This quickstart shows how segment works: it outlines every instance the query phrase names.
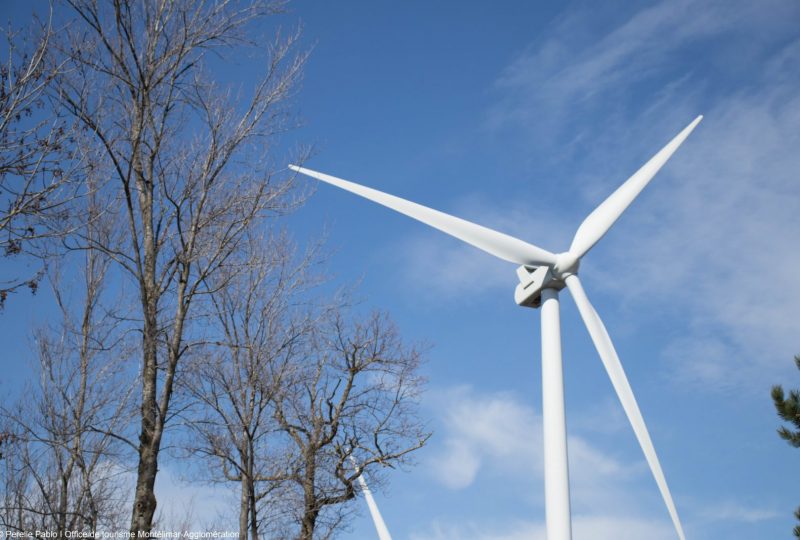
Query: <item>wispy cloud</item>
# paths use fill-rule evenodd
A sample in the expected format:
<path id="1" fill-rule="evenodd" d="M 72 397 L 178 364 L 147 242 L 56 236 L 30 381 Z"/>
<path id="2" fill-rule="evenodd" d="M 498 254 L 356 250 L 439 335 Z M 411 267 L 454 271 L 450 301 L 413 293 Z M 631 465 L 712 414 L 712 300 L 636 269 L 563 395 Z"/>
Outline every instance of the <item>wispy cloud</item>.
<path id="1" fill-rule="evenodd" d="M 441 483 L 452 489 L 462 489 L 473 483 L 481 469 L 499 470 L 507 474 L 523 474 L 528 477 L 541 474 L 542 458 L 540 439 L 541 427 L 541 418 L 532 408 L 521 403 L 511 394 L 501 393 L 482 395 L 467 387 L 458 387 L 447 390 L 433 400 L 436 409 L 440 411 L 440 421 L 445 427 L 443 448 L 431 458 L 427 466 Z"/>
<path id="2" fill-rule="evenodd" d="M 797 209 L 800 205 L 800 130 L 800 33 L 792 22 L 800 19 L 800 3 L 772 0 L 764 3 L 681 0 L 654 3 L 620 21 L 609 15 L 598 25 L 595 10 L 571 11 L 505 69 L 496 82 L 497 101 L 487 114 L 492 130 L 509 132 L 527 148 L 520 155 L 530 155 L 531 140 L 536 142 L 536 156 L 558 172 L 559 199 L 531 206 L 500 203 L 493 209 L 472 199 L 457 205 L 464 214 L 550 249 L 564 249 L 579 221 L 699 112 L 706 115 L 704 122 L 622 220 L 584 261 L 586 288 L 598 291 L 600 304 L 612 294 L 638 313 L 680 318 L 689 331 L 666 346 L 661 357 L 681 383 L 693 382 L 724 391 L 774 379 L 789 370 L 791 354 L 798 353 L 796 313 L 800 295 Z M 410 238 L 402 248 L 408 262 L 407 276 L 446 299 L 486 292 L 511 294 L 516 283 L 509 266 L 433 233 Z M 530 192 L 519 198 L 537 200 Z"/>
<path id="3" fill-rule="evenodd" d="M 157 500 L 157 510 L 155 518 L 155 525 L 159 530 L 180 531 L 185 528 L 190 531 L 200 531 L 224 528 L 231 529 L 237 526 L 237 516 L 233 510 L 238 508 L 239 497 L 235 492 L 235 486 L 230 483 L 205 483 L 191 479 L 191 474 L 187 474 L 188 479 L 180 475 L 180 465 L 162 461 L 156 481 L 155 492 Z M 136 483 L 136 476 L 134 471 L 118 462 L 111 460 L 100 463 L 100 475 L 111 478 L 117 487 L 115 495 L 119 498 L 121 508 L 128 509 L 133 503 L 132 496 Z"/>
<path id="4" fill-rule="evenodd" d="M 711 522 L 725 522 L 747 523 L 752 524 L 782 516 L 782 514 L 774 510 L 752 505 L 747 505 L 732 501 L 723 501 L 704 508 L 699 512 L 699 518 Z"/>
<path id="5" fill-rule="evenodd" d="M 744 37 L 756 38 L 763 44 L 766 40 L 755 35 L 768 25 L 773 32 L 777 27 L 789 28 L 799 9 L 793 3 L 776 0 L 761 3 L 687 0 L 653 3 L 624 20 L 614 20 L 613 11 L 599 18 L 595 9 L 573 10 L 552 25 L 551 31 L 536 41 L 507 67 L 496 82 L 500 98 L 490 111 L 488 122 L 494 128 L 522 127 L 542 140 L 555 140 L 561 143 L 566 131 L 570 140 L 575 138 L 574 127 L 580 126 L 586 112 L 593 118 L 599 108 L 605 109 L 608 119 L 629 112 L 639 113 L 639 105 L 633 96 L 652 95 L 651 104 L 665 101 L 678 92 L 687 93 L 688 75 L 702 80 L 702 69 L 719 69 L 734 72 L 745 63 L 758 62 L 766 47 L 749 47 L 745 57 L 739 41 Z M 685 52 L 702 45 L 704 54 L 687 57 Z M 641 85 L 653 83 L 656 88 L 646 91 Z"/>
<path id="6" fill-rule="evenodd" d="M 159 528 L 163 530 L 179 530 L 184 526 L 190 526 L 192 531 L 197 531 L 224 527 L 235 528 L 237 522 L 233 510 L 237 507 L 238 499 L 231 484 L 203 484 L 184 481 L 174 467 L 162 466 L 159 470 L 155 488 L 158 505 L 158 512 L 156 518 Z"/>
<path id="7" fill-rule="evenodd" d="M 519 482 L 540 484 L 542 480 L 541 417 L 508 394 L 479 395 L 465 387 L 451 392 L 454 403 L 446 412 L 447 430 L 445 447 L 427 463 L 441 483 L 453 489 L 463 489 L 472 484 L 479 474 L 494 475 L 507 484 Z M 633 475 L 648 474 L 640 467 L 622 463 L 604 454 L 580 437 L 570 437 L 569 443 L 573 509 L 573 526 L 576 537 L 601 539 L 642 538 L 671 538 L 674 533 L 667 520 L 636 515 L 642 510 L 636 504 L 635 492 L 630 481 Z M 410 537 L 414 540 L 460 539 L 465 540 L 487 540 L 546 539 L 545 523 L 538 521 L 499 522 L 488 515 L 483 522 L 477 518 L 469 522 L 454 523 L 442 518 L 414 532 Z M 487 485 L 484 477 L 480 485 Z M 541 508 L 534 513 L 541 514 Z"/>
<path id="8" fill-rule="evenodd" d="M 666 352 L 667 359 L 678 367 L 678 376 L 728 387 L 776 376 L 795 352 L 797 332 L 796 311 L 800 301 L 800 282 L 797 278 L 800 256 L 796 241 L 800 234 L 797 210 L 800 206 L 800 155 L 795 151 L 800 145 L 800 98 L 795 92 L 800 76 L 786 82 L 787 72 L 800 74 L 800 39 L 774 54 L 756 87 L 719 100 L 709 111 L 705 123 L 664 178 L 670 189 L 659 189 L 658 205 L 650 205 L 651 215 L 634 214 L 626 227 L 627 234 L 609 243 L 607 253 L 619 260 L 630 254 L 618 273 L 603 284 L 625 283 L 617 292 L 632 302 L 657 301 L 665 311 L 690 317 L 693 335 L 678 339 Z"/>
<path id="9" fill-rule="evenodd" d="M 578 538 L 590 538 L 594 540 L 640 540 L 645 538 L 650 540 L 673 539 L 675 534 L 668 524 L 655 523 L 651 520 L 626 517 L 579 516 L 573 518 L 573 537 Z M 481 526 L 473 523 L 457 524 L 434 523 L 429 531 L 411 534 L 411 540 L 546 540 L 546 529 L 543 522 L 529 521 L 519 521 L 512 523 L 504 523 L 491 527 Z"/>

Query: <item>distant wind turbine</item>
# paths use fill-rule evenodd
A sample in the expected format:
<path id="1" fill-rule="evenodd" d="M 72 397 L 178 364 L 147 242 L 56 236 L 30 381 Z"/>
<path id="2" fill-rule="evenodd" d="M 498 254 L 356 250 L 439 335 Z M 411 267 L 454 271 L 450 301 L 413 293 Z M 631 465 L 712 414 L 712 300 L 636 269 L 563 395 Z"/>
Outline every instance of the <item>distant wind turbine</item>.
<path id="1" fill-rule="evenodd" d="M 359 195 L 424 223 L 502 259 L 521 265 L 516 271 L 520 281 L 515 292 L 515 300 L 520 306 L 541 308 L 544 455 L 545 459 L 545 492 L 547 539 L 552 540 L 571 540 L 571 527 L 566 427 L 560 329 L 559 291 L 566 286 L 570 291 L 642 449 L 659 489 L 679 538 L 686 539 L 669 489 L 650 437 L 635 398 L 607 330 L 589 300 L 578 277 L 579 261 L 606 233 L 683 142 L 703 118 L 699 116 L 682 131 L 594 210 L 582 223 L 575 234 L 568 251 L 556 254 L 510 236 L 395 196 L 332 176 L 293 165 L 288 166 L 293 170 Z"/>
<path id="2" fill-rule="evenodd" d="M 377 504 L 374 499 L 365 479 L 363 478 L 363 474 L 359 474 L 358 479 L 367 503 L 368 508 L 374 524 L 379 540 L 393 540 L 378 508 Z M 358 467 L 355 460 L 351 455 L 351 460 L 356 468 Z"/>

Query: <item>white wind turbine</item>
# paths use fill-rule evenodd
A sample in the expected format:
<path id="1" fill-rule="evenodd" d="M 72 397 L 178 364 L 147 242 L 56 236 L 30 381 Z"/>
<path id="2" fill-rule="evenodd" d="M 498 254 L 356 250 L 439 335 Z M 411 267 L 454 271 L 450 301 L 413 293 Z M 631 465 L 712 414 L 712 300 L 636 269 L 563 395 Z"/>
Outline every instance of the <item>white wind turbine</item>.
<path id="1" fill-rule="evenodd" d="M 520 306 L 541 307 L 542 347 L 543 421 L 544 439 L 546 523 L 548 540 L 571 540 L 571 530 L 566 429 L 564 403 L 560 329 L 559 292 L 565 285 L 570 291 L 643 451 L 680 539 L 685 538 L 675 506 L 646 426 L 617 354 L 606 329 L 585 293 L 577 274 L 580 260 L 606 233 L 703 118 L 699 116 L 683 130 L 593 211 L 579 226 L 568 251 L 556 254 L 510 236 L 395 196 L 329 175 L 292 165 L 291 169 L 359 195 L 424 223 L 502 259 L 521 265 L 517 270 L 520 283 L 515 290 L 515 300 Z"/>
<path id="2" fill-rule="evenodd" d="M 393 540 L 385 523 L 369 488 L 362 474 L 360 474 L 357 478 L 367 503 L 368 508 L 374 524 L 379 540 Z M 356 468 L 358 467 L 355 460 L 351 455 L 351 460 Z"/>

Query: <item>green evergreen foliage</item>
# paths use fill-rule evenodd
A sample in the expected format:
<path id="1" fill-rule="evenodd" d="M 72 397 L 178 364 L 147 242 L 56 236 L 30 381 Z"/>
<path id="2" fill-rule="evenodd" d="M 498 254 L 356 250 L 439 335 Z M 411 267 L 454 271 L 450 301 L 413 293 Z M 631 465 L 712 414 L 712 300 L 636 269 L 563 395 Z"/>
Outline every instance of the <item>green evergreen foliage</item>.
<path id="1" fill-rule="evenodd" d="M 791 424 L 798 430 L 794 431 L 782 425 L 778 430 L 779 436 L 795 447 L 800 447 L 800 390 L 796 389 L 789 391 L 788 399 L 783 389 L 780 385 L 775 385 L 772 389 L 771 395 L 780 418 Z M 796 365 L 800 370 L 800 355 L 794 357 Z"/>
<path id="2" fill-rule="evenodd" d="M 779 384 L 772 387 L 771 395 L 778 414 L 781 419 L 791 424 L 797 430 L 795 431 L 782 425 L 777 431 L 779 436 L 794 447 L 800 448 L 800 390 L 790 390 L 787 398 L 783 389 Z M 794 527 L 793 531 L 795 538 L 800 538 L 800 525 Z M 800 369 L 800 354 L 794 358 L 796 366 Z M 797 519 L 800 520 L 800 507 L 793 513 Z"/>
<path id="3" fill-rule="evenodd" d="M 800 525 L 796 525 L 793 530 L 794 534 L 795 537 L 800 538 Z M 800 521 L 800 506 L 795 512 L 794 514 L 796 518 Z"/>

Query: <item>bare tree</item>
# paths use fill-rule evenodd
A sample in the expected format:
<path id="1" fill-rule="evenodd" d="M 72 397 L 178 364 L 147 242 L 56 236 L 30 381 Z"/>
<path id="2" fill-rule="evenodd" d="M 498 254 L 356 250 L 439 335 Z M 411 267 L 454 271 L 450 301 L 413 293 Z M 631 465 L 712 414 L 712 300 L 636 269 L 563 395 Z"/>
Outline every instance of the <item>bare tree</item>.
<path id="1" fill-rule="evenodd" d="M 316 281 L 308 272 L 314 253 L 309 253 L 297 260 L 294 247 L 284 233 L 268 239 L 253 235 L 249 237 L 241 263 L 228 268 L 235 276 L 218 276 L 227 283 L 211 297 L 213 329 L 221 335 L 214 345 L 192 360 L 183 387 L 198 407 L 189 424 L 192 430 L 189 447 L 192 454 L 210 461 L 211 480 L 239 483 L 241 494 L 239 508 L 239 538 L 256 540 L 263 531 L 259 517 L 259 502 L 280 489 L 288 463 L 282 450 L 273 440 L 277 426 L 272 417 L 272 403 L 310 332 L 312 319 L 302 296 Z"/>
<path id="2" fill-rule="evenodd" d="M 403 344 L 395 327 L 385 315 L 375 314 L 363 322 L 351 322 L 346 302 L 340 297 L 331 302 L 320 301 L 319 280 L 310 269 L 319 268 L 316 248 L 298 259 L 290 242 L 282 235 L 267 241 L 251 235 L 240 263 L 227 267 L 232 276 L 219 275 L 227 283 L 211 296 L 211 328 L 221 336 L 190 360 L 182 385 L 195 404 L 194 412 L 187 419 L 192 431 L 188 441 L 191 454 L 209 460 L 208 479 L 219 482 L 236 482 L 240 485 L 239 538 L 327 538 L 342 526 L 350 502 L 360 489 L 357 479 L 362 472 L 378 474 L 378 464 L 389 467 L 405 463 L 409 454 L 423 445 L 428 437 L 418 418 L 416 407 L 422 381 L 418 373 L 420 358 L 418 351 Z"/>
<path id="3" fill-rule="evenodd" d="M 35 24 L 25 30 L 35 36 L 31 41 L 19 30 L 8 27 L 5 32 L 7 56 L 0 64 L 0 249 L 5 257 L 15 256 L 23 252 L 26 241 L 41 237 L 43 232 L 39 226 L 39 218 L 49 216 L 60 209 L 68 198 L 64 192 L 72 165 L 68 142 L 73 136 L 66 122 L 56 116 L 46 100 L 47 89 L 63 67 L 52 59 L 52 36 L 51 17 L 47 24 Z M 22 277 L 0 276 L 0 309 L 5 303 L 9 294 L 24 286 L 35 292 L 42 274 L 40 270 L 34 275 Z"/>
<path id="4" fill-rule="evenodd" d="M 355 498 L 359 489 L 356 478 L 363 473 L 372 473 L 374 478 L 381 466 L 392 467 L 405 463 L 410 453 L 422 447 L 429 437 L 415 412 L 422 381 L 418 372 L 420 356 L 418 351 L 403 344 L 395 326 L 384 314 L 374 314 L 362 322 L 349 322 L 344 308 L 330 311 L 327 321 L 320 321 L 304 353 L 285 379 L 274 405 L 274 416 L 289 442 L 293 461 L 286 474 L 290 487 L 276 503 L 288 505 L 295 525 L 288 530 L 299 539 L 329 538 L 340 526 L 346 516 L 347 502 Z"/>
<path id="5" fill-rule="evenodd" d="M 22 531 L 33 530 L 32 523 L 28 522 L 29 516 L 25 509 L 29 507 L 27 488 L 29 481 L 26 469 L 19 464 L 22 453 L 20 449 L 20 444 L 15 435 L 7 418 L 3 418 L 2 436 L 0 446 L 2 453 L 0 460 L 0 500 L 0 525 L 10 531 Z"/>
<path id="6" fill-rule="evenodd" d="M 105 243 L 76 235 L 72 247 L 97 249 L 109 256 L 136 285 L 141 344 L 141 388 L 137 480 L 130 526 L 131 532 L 150 532 L 156 507 L 154 488 L 164 430 L 172 414 L 171 403 L 179 365 L 193 342 L 189 339 L 192 309 L 198 297 L 209 294 L 213 277 L 224 269 L 245 232 L 261 215 L 285 211 L 296 202 L 290 196 L 291 181 L 276 182 L 265 159 L 273 136 L 287 128 L 287 105 L 305 58 L 293 53 L 296 34 L 274 40 L 259 71 L 263 74 L 248 99 L 241 101 L 218 89 L 207 73 L 217 54 L 241 52 L 247 27 L 280 10 L 282 2 L 259 1 L 238 3 L 233 1 L 145 0 L 139 2 L 67 0 L 77 20 L 58 47 L 67 60 L 68 69 L 56 78 L 56 95 L 65 109 L 78 120 L 103 156 L 98 166 L 108 173 L 109 182 L 104 188 L 117 197 L 107 211 L 117 214 L 126 234 L 119 242 Z"/>
<path id="7" fill-rule="evenodd" d="M 35 332 L 38 384 L 24 395 L 14 408 L 0 407 L 0 411 L 13 437 L 13 459 L 6 464 L 6 489 L 1 514 L 5 526 L 20 530 L 52 530 L 62 536 L 68 531 L 97 531 L 99 527 L 119 526 L 119 511 L 124 501 L 118 494 L 121 455 L 125 454 L 122 430 L 129 420 L 128 407 L 133 387 L 129 374 L 124 372 L 125 347 L 118 320 L 106 309 L 103 299 L 109 260 L 95 249 L 84 252 L 80 285 L 64 282 L 54 260 L 47 276 L 61 312 L 60 324 L 52 328 L 42 327 Z M 105 234 L 94 203 L 85 217 L 87 237 L 99 238 Z M 81 291 L 76 299 L 66 293 L 70 290 Z"/>

